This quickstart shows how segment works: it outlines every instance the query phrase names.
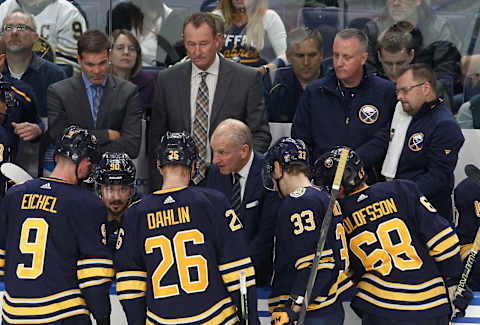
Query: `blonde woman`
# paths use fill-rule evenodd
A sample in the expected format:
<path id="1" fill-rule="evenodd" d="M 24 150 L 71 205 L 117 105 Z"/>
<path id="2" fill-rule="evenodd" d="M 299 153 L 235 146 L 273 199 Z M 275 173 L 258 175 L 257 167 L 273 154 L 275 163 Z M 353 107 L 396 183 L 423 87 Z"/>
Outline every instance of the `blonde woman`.
<path id="1" fill-rule="evenodd" d="M 274 10 L 268 9 L 268 4 L 267 0 L 220 0 L 218 7 L 212 12 L 224 18 L 225 24 L 225 43 L 221 53 L 228 59 L 256 68 L 264 75 L 270 71 L 286 64 L 286 32 L 285 27 L 280 17 Z"/>

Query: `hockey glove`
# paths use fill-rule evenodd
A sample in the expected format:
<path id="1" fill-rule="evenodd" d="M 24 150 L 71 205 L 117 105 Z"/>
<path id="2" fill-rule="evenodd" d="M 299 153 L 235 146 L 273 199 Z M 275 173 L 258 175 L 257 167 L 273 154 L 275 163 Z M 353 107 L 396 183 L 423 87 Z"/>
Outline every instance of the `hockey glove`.
<path id="1" fill-rule="evenodd" d="M 110 319 L 108 316 L 107 318 L 101 319 L 96 319 L 96 324 L 99 325 L 110 325 Z"/>
<path id="2" fill-rule="evenodd" d="M 455 308 L 454 313 L 454 317 L 464 317 L 465 315 L 465 311 L 471 301 L 472 301 L 473 297 L 473 293 L 471 289 L 467 286 L 466 286 L 462 293 L 456 297 L 453 301 L 453 304 Z"/>
<path id="3" fill-rule="evenodd" d="M 281 308 L 275 308 L 273 312 L 271 318 L 272 316 L 271 324 L 274 325 L 296 325 L 297 323 L 298 318 L 298 314 L 294 312 L 291 308 L 283 307 L 279 307 Z"/>

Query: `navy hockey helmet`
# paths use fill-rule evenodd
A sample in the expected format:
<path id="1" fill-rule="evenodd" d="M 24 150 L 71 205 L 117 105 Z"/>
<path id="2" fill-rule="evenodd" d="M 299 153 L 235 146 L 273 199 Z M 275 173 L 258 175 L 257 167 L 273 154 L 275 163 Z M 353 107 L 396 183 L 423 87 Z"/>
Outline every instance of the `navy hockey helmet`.
<path id="1" fill-rule="evenodd" d="M 337 167 L 339 162 L 342 149 L 350 149 L 347 159 L 341 184 L 343 186 L 345 194 L 348 194 L 352 192 L 361 184 L 366 180 L 366 175 L 365 175 L 363 162 L 355 151 L 345 146 L 338 146 L 321 155 L 314 163 L 313 170 L 313 176 L 315 184 L 322 186 L 330 190 L 334 179 Z"/>
<path id="2" fill-rule="evenodd" d="M 134 184 L 135 180 L 136 168 L 133 162 L 126 153 L 106 152 L 103 155 L 97 167 L 95 178 L 96 184 L 109 185 L 129 185 Z"/>
<path id="3" fill-rule="evenodd" d="M 71 160 L 76 164 L 79 164 L 84 157 L 89 157 L 92 163 L 96 163 L 99 161 L 100 155 L 97 150 L 97 142 L 96 137 L 87 130 L 74 125 L 73 125 L 66 128 L 56 144 L 55 153 L 63 156 Z"/>
<path id="4" fill-rule="evenodd" d="M 309 167 L 309 155 L 305 143 L 301 140 L 288 137 L 282 137 L 269 149 L 265 157 L 263 167 L 263 176 L 264 186 L 268 189 L 273 189 L 273 181 L 271 176 L 274 170 L 274 162 L 277 161 L 284 168 L 291 164 L 303 164 Z"/>
<path id="5" fill-rule="evenodd" d="M 184 131 L 180 132 L 167 132 L 162 138 L 155 152 L 159 168 L 160 167 L 170 164 L 179 165 L 190 167 L 198 160 L 198 152 L 194 140 L 189 134 Z"/>

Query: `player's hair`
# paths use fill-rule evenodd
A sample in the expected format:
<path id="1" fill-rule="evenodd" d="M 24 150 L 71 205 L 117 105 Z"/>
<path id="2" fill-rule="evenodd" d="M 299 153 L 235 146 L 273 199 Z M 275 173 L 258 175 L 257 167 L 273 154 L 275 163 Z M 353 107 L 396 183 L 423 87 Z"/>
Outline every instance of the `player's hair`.
<path id="1" fill-rule="evenodd" d="M 191 172 L 192 172 L 191 167 L 190 167 L 183 165 L 177 165 L 170 164 L 159 167 L 163 174 L 166 176 L 171 173 L 178 174 L 180 174 L 180 176 L 190 178 Z"/>
<path id="2" fill-rule="evenodd" d="M 323 39 L 321 33 L 316 29 L 311 29 L 304 26 L 300 26 L 288 32 L 287 37 L 287 53 L 291 53 L 294 49 L 295 45 L 296 45 L 310 39 L 312 39 L 316 41 L 317 48 L 320 53 L 323 53 Z"/>
<path id="3" fill-rule="evenodd" d="M 436 91 L 436 77 L 434 71 L 427 64 L 419 63 L 414 63 L 416 64 L 411 64 L 401 71 L 400 72 L 400 76 L 407 72 L 411 70 L 412 71 L 413 79 L 417 81 L 422 81 L 429 82 L 434 92 Z"/>
<path id="4" fill-rule="evenodd" d="M 305 163 L 299 162 L 292 162 L 284 166 L 285 171 L 290 174 L 293 175 L 303 174 L 307 177 L 309 178 L 310 176 L 310 170 L 309 166 Z"/>
<path id="5" fill-rule="evenodd" d="M 366 51 L 368 47 L 368 39 L 364 32 L 358 29 L 354 28 L 349 28 L 341 30 L 337 33 L 335 38 L 348 39 L 349 39 L 353 38 L 358 40 L 363 50 Z"/>
<path id="6" fill-rule="evenodd" d="M 26 16 L 28 19 L 31 26 L 34 30 L 36 33 L 37 31 L 37 26 L 34 19 L 32 15 L 20 8 L 16 8 L 18 9 L 13 10 L 10 14 L 5 17 L 2 23 L 2 29 L 5 24 L 6 20 L 12 15 L 15 13 L 20 13 Z"/>
<path id="7" fill-rule="evenodd" d="M 142 56 L 141 47 L 138 41 L 134 35 L 128 30 L 124 29 L 118 29 L 112 32 L 112 41 L 111 48 L 113 49 L 114 46 L 116 41 L 120 35 L 123 35 L 128 38 L 131 43 L 135 46 L 137 55 L 135 63 L 132 69 L 131 75 L 130 78 L 134 77 L 141 71 L 142 67 Z"/>
<path id="8" fill-rule="evenodd" d="M 230 118 L 224 120 L 219 124 L 213 134 L 217 133 L 217 134 L 223 131 L 223 134 L 226 135 L 226 134 L 230 135 L 234 143 L 240 146 L 247 143 L 250 152 L 253 148 L 253 138 L 250 130 L 247 125 L 243 122 L 235 119 Z"/>
<path id="9" fill-rule="evenodd" d="M 108 39 L 107 35 L 99 30 L 88 30 L 80 36 L 77 42 L 78 50 L 78 54 L 81 58 L 83 53 L 99 53 L 105 50 L 109 50 L 111 48 L 109 39 Z"/>
<path id="10" fill-rule="evenodd" d="M 413 48 L 413 40 L 411 32 L 411 29 L 409 29 L 407 24 L 411 24 L 407 22 L 400 22 L 390 27 L 382 33 L 380 35 L 378 39 L 378 50 L 385 50 L 391 53 L 396 53 L 400 52 L 404 49 L 408 54 Z"/>
<path id="11" fill-rule="evenodd" d="M 213 37 L 214 37 L 218 34 L 217 28 L 217 24 L 215 19 L 211 13 L 203 12 L 198 12 L 193 14 L 184 21 L 183 30 L 184 32 L 186 26 L 191 23 L 195 28 L 199 28 L 204 23 L 208 25 L 212 31 Z"/>

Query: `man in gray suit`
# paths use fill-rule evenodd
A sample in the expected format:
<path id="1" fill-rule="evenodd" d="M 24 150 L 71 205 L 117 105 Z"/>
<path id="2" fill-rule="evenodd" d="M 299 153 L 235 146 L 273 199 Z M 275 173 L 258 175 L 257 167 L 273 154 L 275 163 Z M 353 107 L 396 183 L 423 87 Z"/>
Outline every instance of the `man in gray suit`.
<path id="1" fill-rule="evenodd" d="M 84 33 L 78 40 L 78 61 L 82 70 L 80 74 L 53 84 L 48 88 L 47 99 L 48 123 L 48 133 L 51 139 L 55 140 L 67 126 L 74 124 L 87 129 L 96 136 L 100 152 L 125 152 L 132 158 L 136 158 L 140 147 L 141 137 L 141 124 L 142 106 L 136 86 L 128 81 L 122 80 L 108 73 L 109 69 L 109 58 L 110 42 L 105 34 L 97 30 L 92 30 Z"/>
<path id="2" fill-rule="evenodd" d="M 208 13 L 195 13 L 185 21 L 183 34 L 185 46 L 191 61 L 179 64 L 159 73 L 157 81 L 157 90 L 156 97 L 152 112 L 149 144 L 149 152 L 153 153 L 163 134 L 167 131 L 186 131 L 192 134 L 200 153 L 200 171 L 198 177 L 194 178 L 195 183 L 204 184 L 205 173 L 211 159 L 211 154 L 209 146 L 209 138 L 219 123 L 228 118 L 232 118 L 240 120 L 247 124 L 253 134 L 253 145 L 255 150 L 263 153 L 267 150 L 271 140 L 267 117 L 265 111 L 260 73 L 253 69 L 225 60 L 216 53 L 221 37 L 216 28 L 214 17 Z M 153 188 L 160 186 L 160 178 L 152 179 Z"/>

